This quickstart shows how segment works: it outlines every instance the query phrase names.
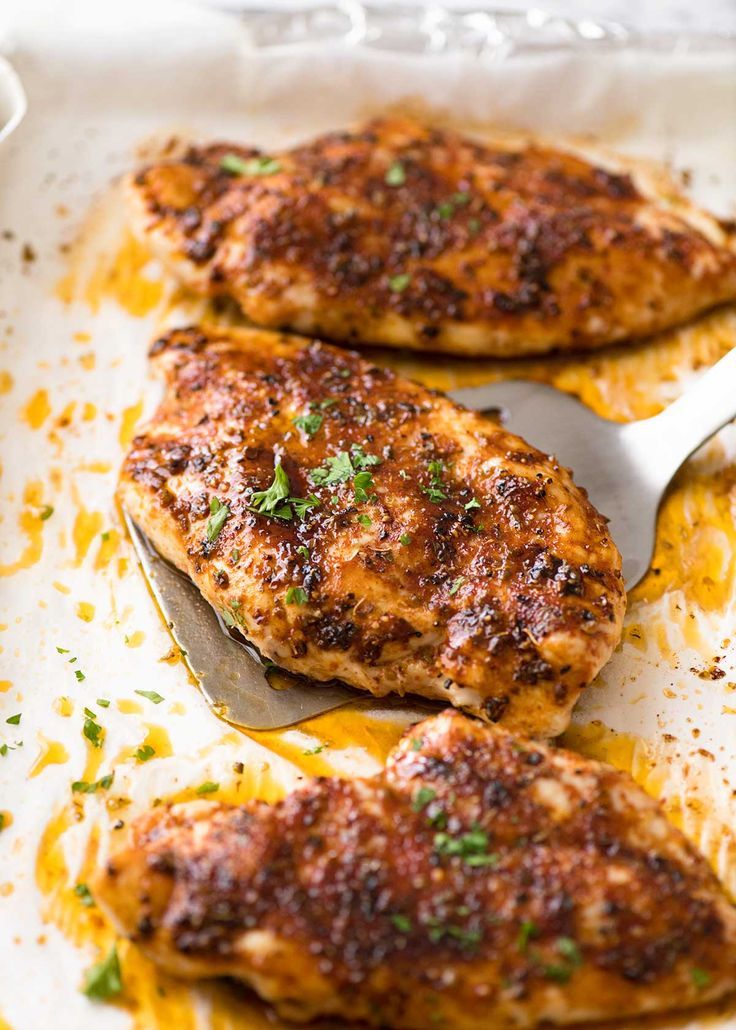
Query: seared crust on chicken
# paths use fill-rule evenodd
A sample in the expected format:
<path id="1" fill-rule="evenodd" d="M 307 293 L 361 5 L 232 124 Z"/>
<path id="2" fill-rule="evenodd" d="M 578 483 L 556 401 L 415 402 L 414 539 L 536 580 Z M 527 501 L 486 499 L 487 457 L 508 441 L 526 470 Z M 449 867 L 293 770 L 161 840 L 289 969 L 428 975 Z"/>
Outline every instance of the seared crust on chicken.
<path id="1" fill-rule="evenodd" d="M 529 742 L 449 711 L 414 726 L 395 749 L 383 774 L 363 780 L 320 779 L 273 806 L 255 802 L 237 808 L 204 801 L 157 808 L 137 820 L 126 843 L 115 850 L 93 884 L 93 894 L 118 927 L 170 973 L 186 977 L 234 976 L 250 984 L 285 1017 L 302 1021 L 326 1014 L 390 1027 L 423 1030 L 435 1024 L 461 1030 L 532 1026 L 542 1021 L 562 1024 L 679 1008 L 720 997 L 736 986 L 736 914 L 705 861 L 628 776 L 611 767 Z"/>
<path id="2" fill-rule="evenodd" d="M 659 198 L 629 175 L 597 167 L 575 154 L 540 145 L 481 144 L 451 131 L 429 128 L 405 119 L 383 118 L 354 131 L 333 132 L 274 157 L 227 143 L 191 148 L 184 157 L 147 166 L 128 181 L 135 229 L 184 282 L 201 294 L 230 294 L 255 324 L 327 336 L 336 340 L 476 355 L 508 357 L 576 348 L 594 348 L 614 341 L 645 336 L 681 322 L 717 303 L 736 298 L 736 257 L 717 221 L 703 212 Z"/>
<path id="3" fill-rule="evenodd" d="M 166 396 L 152 421 L 133 442 L 121 473 L 120 500 L 163 555 L 186 573 L 230 624 L 237 624 L 268 659 L 289 670 L 322 681 L 337 679 L 377 695 L 412 692 L 461 706 L 536 737 L 561 733 L 579 694 L 606 661 L 619 639 L 625 602 L 619 556 L 602 518 L 557 463 L 485 418 L 340 348 L 255 330 L 220 333 L 187 329 L 174 331 L 153 345 L 153 361 L 166 380 Z"/>

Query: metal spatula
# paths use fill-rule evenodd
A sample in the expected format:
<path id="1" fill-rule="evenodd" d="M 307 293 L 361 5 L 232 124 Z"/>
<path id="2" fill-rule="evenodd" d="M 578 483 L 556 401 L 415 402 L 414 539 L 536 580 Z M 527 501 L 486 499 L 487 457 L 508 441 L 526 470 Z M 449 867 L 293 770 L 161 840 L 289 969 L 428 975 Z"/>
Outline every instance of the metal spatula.
<path id="1" fill-rule="evenodd" d="M 736 417 L 736 348 L 705 372 L 683 395 L 657 416 L 623 425 L 600 418 L 575 399 L 547 385 L 524 381 L 501 382 L 454 391 L 450 396 L 459 403 L 479 411 L 497 411 L 506 427 L 543 451 L 555 455 L 561 464 L 572 469 L 576 483 L 586 489 L 594 506 L 608 517 L 611 534 L 623 558 L 623 570 L 628 590 L 632 588 L 648 571 L 654 547 L 658 507 L 669 483 L 684 461 L 719 429 Z"/>
<path id="2" fill-rule="evenodd" d="M 630 589 L 647 571 L 653 550 L 658 505 L 673 475 L 689 455 L 736 415 L 736 349 L 701 376 L 697 383 L 658 417 L 622 425 L 599 418 L 578 401 L 546 385 L 523 381 L 502 382 L 454 391 L 449 396 L 467 407 L 498 414 L 509 429 L 574 470 L 576 483 L 586 488 L 594 505 L 609 517 L 612 535 L 623 556 L 625 578 Z M 145 536 L 126 514 L 127 525 L 143 570 L 169 628 L 212 710 L 229 722 L 249 729 L 264 730 L 289 726 L 366 696 L 339 683 L 324 684 L 298 678 L 269 666 L 246 641 L 235 639 L 189 579 L 173 568 L 157 554 Z"/>

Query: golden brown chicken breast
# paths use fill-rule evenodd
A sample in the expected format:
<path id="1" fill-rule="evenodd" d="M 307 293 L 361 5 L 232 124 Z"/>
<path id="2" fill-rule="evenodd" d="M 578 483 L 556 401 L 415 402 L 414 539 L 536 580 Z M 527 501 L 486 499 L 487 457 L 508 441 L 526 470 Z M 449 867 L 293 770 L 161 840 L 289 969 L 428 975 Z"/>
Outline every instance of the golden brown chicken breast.
<path id="1" fill-rule="evenodd" d="M 597 167 L 575 154 L 539 145 L 483 145 L 450 131 L 429 128 L 404 119 L 383 118 L 352 132 L 334 132 L 275 156 L 227 144 L 194 147 L 183 158 L 150 165 L 129 180 L 134 227 L 184 282 L 202 294 L 230 294 L 254 323 L 327 336 L 342 341 L 501 357 L 598 346 L 618 340 L 644 336 L 678 323 L 719 302 L 736 298 L 736 259 L 715 219 L 687 207 L 662 201 L 630 176 Z"/>
<path id="2" fill-rule="evenodd" d="M 395 1028 L 451 1027 L 460 1030 L 534 1026 L 543 1021 L 562 1024 L 679 1008 L 719 997 L 736 987 L 736 914 L 705 861 L 628 776 L 608 766 L 529 742 L 448 711 L 413 727 L 394 751 L 383 774 L 364 780 L 319 779 L 272 807 L 262 803 L 233 807 L 203 801 L 157 808 L 137 820 L 97 876 L 92 892 L 119 929 L 172 974 L 188 977 L 234 976 L 251 985 L 285 1017 L 304 1021 L 324 1014 Z"/>
<path id="3" fill-rule="evenodd" d="M 412 692 L 459 705 L 535 736 L 561 733 L 578 696 L 608 657 L 619 639 L 625 601 L 618 554 L 603 519 L 557 463 L 485 418 L 345 350 L 256 330 L 222 333 L 177 329 L 153 345 L 153 361 L 166 380 L 166 397 L 152 421 L 134 441 L 122 470 L 120 500 L 162 554 L 191 577 L 207 599 L 275 664 L 320 681 L 337 679 L 377 695 Z"/>

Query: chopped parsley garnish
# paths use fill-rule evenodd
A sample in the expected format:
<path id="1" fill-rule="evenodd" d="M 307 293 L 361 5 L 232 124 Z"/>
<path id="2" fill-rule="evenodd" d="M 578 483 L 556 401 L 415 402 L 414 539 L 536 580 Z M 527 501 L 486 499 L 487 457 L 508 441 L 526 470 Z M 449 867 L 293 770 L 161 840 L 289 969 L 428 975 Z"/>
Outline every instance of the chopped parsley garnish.
<path id="1" fill-rule="evenodd" d="M 225 523 L 231 512 L 229 507 L 226 503 L 222 503 L 218 498 L 213 497 L 210 502 L 210 515 L 207 522 L 206 529 L 207 542 L 214 543 L 217 539 Z"/>
<path id="2" fill-rule="evenodd" d="M 458 576 L 454 581 L 449 591 L 449 595 L 452 596 L 456 594 L 465 581 L 465 576 Z"/>
<path id="3" fill-rule="evenodd" d="M 94 907 L 95 903 L 94 899 L 86 883 L 80 883 L 75 884 L 74 893 L 78 898 L 81 904 L 86 907 Z"/>
<path id="4" fill-rule="evenodd" d="M 314 756 L 319 754 L 328 746 L 324 743 L 314 747 L 310 749 L 305 750 L 301 753 L 305 756 Z"/>
<path id="5" fill-rule="evenodd" d="M 312 437 L 318 432 L 323 422 L 323 416 L 317 413 L 312 413 L 307 415 L 297 417 L 292 420 L 293 424 L 304 432 L 307 436 Z"/>
<path id="6" fill-rule="evenodd" d="M 133 753 L 139 762 L 145 762 L 152 758 L 156 754 L 155 750 L 151 745 L 143 744 Z"/>
<path id="7" fill-rule="evenodd" d="M 56 649 L 59 654 L 67 654 L 69 653 L 69 649 L 63 648 L 57 645 Z"/>
<path id="8" fill-rule="evenodd" d="M 691 969 L 691 978 L 695 987 L 699 989 L 703 989 L 710 985 L 711 981 L 711 977 L 708 972 L 700 968 L 695 967 Z"/>
<path id="9" fill-rule="evenodd" d="M 455 837 L 445 832 L 436 833 L 434 839 L 434 848 L 437 853 L 443 855 L 461 857 L 466 864 L 472 867 L 495 865 L 498 861 L 498 855 L 488 853 L 488 836 L 486 832 L 477 827 L 459 836 Z"/>
<path id="10" fill-rule="evenodd" d="M 121 993 L 122 989 L 122 982 L 120 965 L 116 947 L 114 944 L 106 957 L 97 964 L 91 967 L 86 974 L 83 990 L 84 994 L 91 999 L 102 1001 Z"/>
<path id="11" fill-rule="evenodd" d="M 366 470 L 381 463 L 381 459 L 374 455 L 366 454 L 361 446 L 353 445 L 350 452 L 341 451 L 336 455 L 325 459 L 323 465 L 311 471 L 310 476 L 313 483 L 318 486 L 328 486 L 337 485 L 353 479 L 354 494 L 356 502 L 363 503 L 372 499 L 368 492 L 374 485 L 372 474 Z"/>
<path id="12" fill-rule="evenodd" d="M 565 958 L 570 963 L 574 966 L 578 966 L 582 964 L 582 956 L 579 948 L 576 942 L 570 937 L 564 936 L 558 938 L 556 942 L 556 948 L 559 954 Z"/>
<path id="13" fill-rule="evenodd" d="M 397 161 L 392 164 L 388 169 L 385 175 L 384 180 L 388 186 L 399 186 L 404 185 L 406 178 L 405 170 L 402 164 Z"/>
<path id="14" fill-rule="evenodd" d="M 219 783 L 210 781 L 206 781 L 196 788 L 195 793 L 198 795 L 203 795 L 216 792 L 219 790 Z"/>
<path id="15" fill-rule="evenodd" d="M 307 510 L 320 502 L 312 494 L 306 498 L 300 498 L 290 497 L 290 482 L 287 474 L 278 460 L 274 467 L 274 477 L 273 481 L 267 490 L 254 492 L 251 496 L 250 510 L 262 515 L 288 520 L 292 518 L 292 508 L 299 518 L 304 518 Z"/>
<path id="16" fill-rule="evenodd" d="M 84 713 L 85 719 L 83 727 L 83 733 L 94 748 L 101 748 L 104 740 L 105 731 L 97 722 L 97 715 L 88 708 L 84 708 Z"/>
<path id="17" fill-rule="evenodd" d="M 0 745 L 0 756 L 5 757 L 9 751 L 14 750 L 18 748 L 23 746 L 23 741 L 17 741 L 13 744 L 9 744 L 5 742 Z"/>
<path id="18" fill-rule="evenodd" d="M 18 713 L 6 719 L 6 723 L 12 725 L 19 725 L 22 717 L 22 713 Z"/>
<path id="19" fill-rule="evenodd" d="M 264 156 L 244 159 L 233 153 L 228 153 L 220 160 L 220 169 L 231 175 L 262 176 L 274 174 L 281 170 L 281 166 L 278 160 Z"/>
<path id="20" fill-rule="evenodd" d="M 438 503 L 439 501 L 447 499 L 447 495 L 444 491 L 444 484 L 442 478 L 445 471 L 445 466 L 443 462 L 438 460 L 433 460 L 428 463 L 428 470 L 430 474 L 430 485 L 427 487 L 422 487 L 422 492 L 426 494 L 433 503 Z"/>
<path id="21" fill-rule="evenodd" d="M 326 459 L 322 466 L 312 470 L 310 474 L 313 483 L 318 486 L 336 485 L 347 481 L 356 473 L 349 454 L 343 451 L 334 456 Z"/>
<path id="22" fill-rule="evenodd" d="M 431 788 L 423 786 L 416 793 L 412 802 L 412 808 L 415 812 L 419 812 L 429 804 L 436 796 L 436 791 Z"/>
<path id="23" fill-rule="evenodd" d="M 138 695 L 143 697 L 155 704 L 160 704 L 166 699 L 155 691 L 148 691 L 136 689 L 134 692 Z"/>
<path id="24" fill-rule="evenodd" d="M 452 195 L 452 197 L 438 205 L 436 209 L 438 216 L 443 219 L 448 219 L 453 216 L 457 208 L 467 205 L 470 201 L 470 196 L 467 192 L 459 191 Z"/>
<path id="25" fill-rule="evenodd" d="M 479 943 L 483 936 L 482 930 L 475 928 L 466 928 L 453 925 L 445 925 L 435 917 L 429 921 L 430 929 L 428 934 L 429 938 L 432 943 L 438 943 L 445 937 L 450 937 L 465 946 L 472 947 Z"/>
<path id="26" fill-rule="evenodd" d="M 402 933 L 410 933 L 412 929 L 412 922 L 406 915 L 398 913 L 391 915 L 391 921 L 396 930 Z"/>
<path id="27" fill-rule="evenodd" d="M 325 410 L 329 408 L 338 403 L 338 398 L 328 398 L 320 402 L 319 407 L 321 410 Z"/>
<path id="28" fill-rule="evenodd" d="M 82 682 L 86 679 L 85 674 L 80 670 L 78 669 L 74 671 L 75 677 L 78 682 Z"/>
<path id="29" fill-rule="evenodd" d="M 39 515 L 40 521 L 46 521 L 53 515 L 54 511 L 54 507 L 50 505 L 46 505 L 42 510 Z"/>
<path id="30" fill-rule="evenodd" d="M 307 498 L 290 498 L 290 503 L 293 507 L 297 515 L 300 519 L 304 519 L 307 511 L 311 508 L 318 505 L 319 501 L 315 496 L 310 494 Z"/>
<path id="31" fill-rule="evenodd" d="M 466 946 L 473 946 L 479 943 L 482 939 L 483 935 L 482 930 L 477 928 L 465 929 L 453 925 L 447 926 L 447 932 L 449 936 L 457 940 L 462 944 Z"/>
<path id="32" fill-rule="evenodd" d="M 240 557 L 240 552 L 238 548 L 233 548 L 230 557 L 233 562 L 237 562 Z"/>
<path id="33" fill-rule="evenodd" d="M 308 593 L 301 587 L 290 587 L 287 591 L 285 597 L 286 604 L 290 604 L 303 605 L 307 603 L 308 599 Z"/>
<path id="34" fill-rule="evenodd" d="M 409 545 L 411 541 L 411 535 L 404 533 L 399 537 L 399 541 L 401 545 L 405 547 Z"/>
<path id="35" fill-rule="evenodd" d="M 442 809 L 440 808 L 428 817 L 428 822 L 431 827 L 438 829 L 444 829 L 447 824 L 447 813 Z"/>
<path id="36" fill-rule="evenodd" d="M 570 980 L 572 973 L 571 967 L 559 964 L 543 964 L 542 969 L 543 975 L 549 979 L 559 983 L 566 983 Z"/>
<path id="37" fill-rule="evenodd" d="M 99 698 L 95 702 L 100 706 L 104 708 L 109 708 L 111 703 L 109 699 Z"/>
<path id="38" fill-rule="evenodd" d="M 297 553 L 301 556 L 306 560 L 309 560 L 310 556 L 310 552 L 308 547 L 304 545 L 300 545 L 297 549 Z"/>
<path id="39" fill-rule="evenodd" d="M 356 469 L 361 470 L 381 464 L 381 460 L 378 456 L 370 454 L 366 454 L 362 446 L 358 445 L 351 446 L 351 456 L 352 462 Z"/>
<path id="40" fill-rule="evenodd" d="M 109 789 L 113 782 L 114 778 L 114 772 L 101 777 L 98 781 L 76 781 L 72 783 L 71 788 L 73 793 L 83 793 L 87 794 L 96 793 L 98 789 Z"/>
<path id="41" fill-rule="evenodd" d="M 367 492 L 372 489 L 374 485 L 372 474 L 368 471 L 362 471 L 355 474 L 353 481 L 354 493 L 356 502 L 361 503 L 365 503 L 372 499 L 372 495 Z"/>
<path id="42" fill-rule="evenodd" d="M 517 939 L 517 950 L 522 954 L 526 953 L 530 940 L 534 938 L 538 935 L 538 929 L 535 923 L 530 920 L 524 920 L 521 925 Z"/>
<path id="43" fill-rule="evenodd" d="M 411 276 L 407 273 L 400 273 L 389 278 L 388 282 L 389 288 L 392 292 L 399 293 L 403 292 L 409 285 L 411 281 Z"/>
<path id="44" fill-rule="evenodd" d="M 464 510 L 469 511 L 481 508 L 481 505 L 474 496 L 468 503 L 464 505 Z"/>
<path id="45" fill-rule="evenodd" d="M 357 516 L 357 522 L 363 526 L 367 527 L 372 524 L 372 519 L 368 515 L 362 514 Z"/>

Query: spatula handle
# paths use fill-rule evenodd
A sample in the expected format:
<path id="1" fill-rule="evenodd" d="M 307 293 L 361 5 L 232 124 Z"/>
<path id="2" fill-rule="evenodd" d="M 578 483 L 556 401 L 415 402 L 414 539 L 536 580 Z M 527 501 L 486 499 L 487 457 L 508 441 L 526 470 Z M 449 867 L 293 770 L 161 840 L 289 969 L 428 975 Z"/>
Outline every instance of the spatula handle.
<path id="1" fill-rule="evenodd" d="M 690 385 L 683 394 L 659 415 L 630 426 L 637 443 L 646 453 L 643 457 L 660 482 L 666 484 L 686 459 L 721 428 L 736 417 L 736 347 Z"/>

